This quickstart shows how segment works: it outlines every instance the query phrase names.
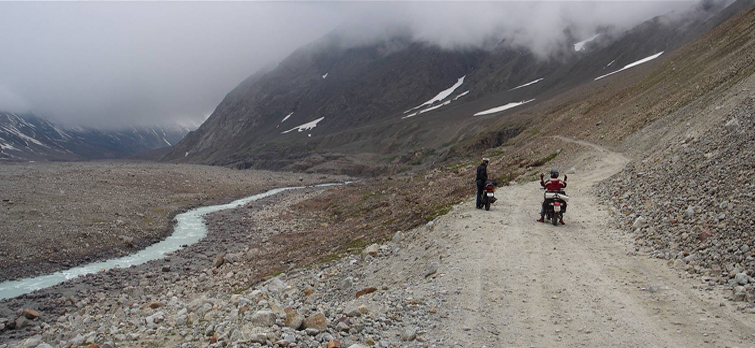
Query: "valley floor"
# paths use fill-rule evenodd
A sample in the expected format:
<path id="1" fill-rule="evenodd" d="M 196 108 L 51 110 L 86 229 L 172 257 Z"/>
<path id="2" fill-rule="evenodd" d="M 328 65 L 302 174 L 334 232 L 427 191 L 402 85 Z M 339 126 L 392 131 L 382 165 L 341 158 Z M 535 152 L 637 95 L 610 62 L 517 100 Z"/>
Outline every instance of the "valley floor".
<path id="1" fill-rule="evenodd" d="M 258 171 L 242 171 L 212 166 L 125 162 L 75 162 L 71 163 L 26 163 L 0 166 L 0 216 L 2 237 L 0 241 L 0 281 L 48 273 L 101 259 L 127 255 L 155 243 L 171 233 L 171 220 L 175 214 L 196 206 L 223 203 L 278 187 L 328 182 L 343 181 L 346 177 Z"/>
<path id="2" fill-rule="evenodd" d="M 488 211 L 474 209 L 473 200 L 454 206 L 451 212 L 411 231 L 397 232 L 391 240 L 366 248 L 364 253 L 302 267 L 291 267 L 288 272 L 248 287 L 264 260 L 258 259 L 266 250 L 281 254 L 295 247 L 276 237 L 276 232 L 298 227 L 302 222 L 285 220 L 286 203 L 305 202 L 323 190 L 296 191 L 270 200 L 267 204 L 224 212 L 209 218 L 211 230 L 208 249 L 190 248 L 172 255 L 170 261 L 89 277 L 95 289 L 80 288 L 63 293 L 48 292 L 48 304 L 69 308 L 59 316 L 42 313 L 45 323 L 33 338 L 18 330 L 7 330 L 0 338 L 0 347 L 22 345 L 32 347 L 43 341 L 55 346 L 77 346 L 96 342 L 102 347 L 359 347 L 363 345 L 385 347 L 755 347 L 755 318 L 726 300 L 723 288 L 712 289 L 668 266 L 664 261 L 636 254 L 633 243 L 624 232 L 612 228 L 608 208 L 593 195 L 594 186 L 623 168 L 628 161 L 624 156 L 587 143 L 576 142 L 587 149 L 572 162 L 577 172 L 569 175 L 568 193 L 572 197 L 564 226 L 536 223 L 542 192 L 536 182 L 506 187 L 498 191 L 499 201 Z M 213 254 L 226 249 L 237 248 L 213 264 Z M 236 222 L 231 214 L 241 215 L 251 228 Z M 320 250 L 327 252 L 330 241 L 322 240 Z"/>

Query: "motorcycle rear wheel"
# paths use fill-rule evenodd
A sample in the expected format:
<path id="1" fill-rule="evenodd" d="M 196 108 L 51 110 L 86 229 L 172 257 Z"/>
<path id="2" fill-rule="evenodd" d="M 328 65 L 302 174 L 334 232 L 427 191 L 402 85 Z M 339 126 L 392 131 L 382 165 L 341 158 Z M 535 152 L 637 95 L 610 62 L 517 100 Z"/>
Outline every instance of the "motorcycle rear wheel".
<path id="1" fill-rule="evenodd" d="M 559 225 L 558 224 L 558 220 L 559 214 L 555 213 L 553 213 L 552 216 L 552 224 L 555 226 Z"/>
<path id="2" fill-rule="evenodd" d="M 488 198 L 485 202 L 485 210 L 488 211 L 489 211 L 490 207 L 490 201 Z"/>

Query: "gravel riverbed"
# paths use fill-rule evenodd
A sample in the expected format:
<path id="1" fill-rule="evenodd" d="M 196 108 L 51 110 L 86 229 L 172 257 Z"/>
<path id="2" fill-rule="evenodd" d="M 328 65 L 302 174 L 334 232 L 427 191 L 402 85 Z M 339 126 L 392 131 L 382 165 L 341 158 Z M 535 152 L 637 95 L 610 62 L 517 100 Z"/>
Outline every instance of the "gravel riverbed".
<path id="1" fill-rule="evenodd" d="M 257 171 L 242 171 L 210 166 L 144 163 L 98 162 L 94 163 L 34 163 L 0 166 L 0 260 L 0 281 L 44 274 L 90 262 L 130 254 L 164 238 L 172 232 L 171 221 L 176 214 L 197 206 L 221 203 L 263 192 L 271 188 L 329 182 L 344 181 L 346 177 Z"/>

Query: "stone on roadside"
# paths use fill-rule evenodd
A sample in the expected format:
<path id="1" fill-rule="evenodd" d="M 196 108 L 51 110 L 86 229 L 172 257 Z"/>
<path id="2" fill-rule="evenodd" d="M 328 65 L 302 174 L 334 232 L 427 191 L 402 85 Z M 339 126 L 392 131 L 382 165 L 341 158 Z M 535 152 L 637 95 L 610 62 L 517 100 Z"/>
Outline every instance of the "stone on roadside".
<path id="1" fill-rule="evenodd" d="M 311 328 L 323 331 L 327 330 L 327 320 L 324 314 L 319 312 L 307 317 L 304 321 L 304 327 L 308 329 Z"/>
<path id="2" fill-rule="evenodd" d="M 16 319 L 15 324 L 15 330 L 18 330 L 30 325 L 30 321 L 25 317 L 24 316 L 20 316 Z"/>
<path id="3" fill-rule="evenodd" d="M 349 348 L 369 348 L 368 346 L 360 344 L 354 344 L 348 347 Z"/>
<path id="4" fill-rule="evenodd" d="M 713 236 L 712 232 L 708 230 L 704 230 L 698 234 L 698 239 L 702 241 L 704 241 Z"/>
<path id="5" fill-rule="evenodd" d="M 327 348 L 341 348 L 341 342 L 337 340 L 331 339 L 327 344 Z"/>
<path id="6" fill-rule="evenodd" d="M 248 339 L 250 342 L 264 344 L 267 342 L 267 337 L 265 334 L 261 333 L 253 333 L 251 334 L 250 334 Z"/>
<path id="7" fill-rule="evenodd" d="M 741 125 L 740 124 L 739 120 L 736 118 L 734 118 L 730 120 L 724 126 L 727 131 L 732 132 L 733 132 L 739 129 Z"/>
<path id="8" fill-rule="evenodd" d="M 379 249 L 379 245 L 377 244 L 372 244 L 363 250 L 361 254 L 361 258 L 364 260 L 365 259 L 369 256 L 376 257 L 378 256 Z"/>
<path id="9" fill-rule="evenodd" d="M 694 217 L 695 213 L 695 211 L 694 207 L 690 206 L 685 210 L 685 214 L 687 218 L 691 218 Z"/>
<path id="10" fill-rule="evenodd" d="M 336 326 L 336 331 L 347 331 L 350 329 L 349 325 L 344 322 L 339 322 Z"/>
<path id="11" fill-rule="evenodd" d="M 46 343 L 42 343 L 38 345 L 34 348 L 53 348 L 52 346 Z"/>
<path id="12" fill-rule="evenodd" d="M 357 306 L 347 306 L 345 310 L 344 309 L 344 314 L 349 317 L 356 317 L 361 316 L 362 313 Z"/>
<path id="13" fill-rule="evenodd" d="M 121 235 L 119 238 L 123 241 L 125 245 L 129 247 L 133 247 L 134 246 L 133 241 L 134 243 L 134 238 L 129 236 Z"/>
<path id="14" fill-rule="evenodd" d="M 39 317 L 40 316 L 39 312 L 33 309 L 24 309 L 23 311 L 23 315 L 28 319 L 35 319 Z"/>
<path id="15" fill-rule="evenodd" d="M 299 313 L 290 307 L 286 307 L 284 310 L 286 314 L 285 322 L 285 326 L 292 328 L 295 330 L 299 330 L 302 328 L 304 321 L 304 316 Z"/>
<path id="16" fill-rule="evenodd" d="M 258 311 L 251 316 L 250 321 L 251 325 L 258 327 L 271 327 L 276 324 L 277 315 L 270 311 Z"/>
<path id="17" fill-rule="evenodd" d="M 25 340 L 22 346 L 22 348 L 34 348 L 41 344 L 42 340 L 41 336 L 37 335 L 37 336 L 32 337 Z"/>
<path id="18" fill-rule="evenodd" d="M 285 289 L 286 285 L 280 278 L 281 277 L 274 277 L 268 282 L 267 287 L 268 291 L 272 293 L 277 293 L 282 291 Z"/>
<path id="19" fill-rule="evenodd" d="M 646 227 L 648 224 L 646 217 L 640 216 L 636 218 L 633 224 L 634 229 Z"/>
<path id="20" fill-rule="evenodd" d="M 148 308 L 155 309 L 159 308 L 163 306 L 163 304 L 157 301 L 153 301 L 141 307 L 142 310 L 144 310 Z"/>
<path id="21" fill-rule="evenodd" d="M 732 300 L 736 302 L 741 302 L 746 300 L 747 292 L 745 287 L 743 286 L 736 286 L 734 289 L 733 296 Z"/>
<path id="22" fill-rule="evenodd" d="M 238 253 L 229 253 L 224 256 L 224 263 L 236 263 L 241 261 L 244 255 L 243 251 Z"/>
<path id="23" fill-rule="evenodd" d="M 213 263 L 213 267 L 217 268 L 221 266 L 225 261 L 224 255 L 222 254 L 218 254 L 215 258 Z"/>
<path id="24" fill-rule="evenodd" d="M 433 262 L 428 266 L 424 272 L 424 276 L 426 277 L 430 276 L 438 272 L 440 266 L 438 262 Z"/>
<path id="25" fill-rule="evenodd" d="M 394 235 L 392 239 L 393 243 L 395 243 L 397 244 L 404 240 L 404 235 L 402 231 L 397 231 Z"/>
<path id="26" fill-rule="evenodd" d="M 401 340 L 406 342 L 411 341 L 413 341 L 416 337 L 416 330 L 413 328 L 408 328 L 402 332 L 400 336 Z"/>
<path id="27" fill-rule="evenodd" d="M 748 275 L 743 272 L 741 273 L 737 273 L 734 278 L 737 284 L 740 285 L 746 285 L 748 282 Z"/>
<path id="28" fill-rule="evenodd" d="M 377 288 L 373 287 L 369 287 L 358 291 L 355 296 L 357 299 L 362 296 L 373 292 L 377 291 Z"/>

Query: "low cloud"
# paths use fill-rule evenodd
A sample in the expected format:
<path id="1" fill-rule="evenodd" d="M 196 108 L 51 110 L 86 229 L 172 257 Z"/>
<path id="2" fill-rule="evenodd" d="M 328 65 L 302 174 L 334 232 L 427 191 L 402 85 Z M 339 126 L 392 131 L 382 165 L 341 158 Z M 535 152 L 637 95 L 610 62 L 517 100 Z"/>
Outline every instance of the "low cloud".
<path id="1" fill-rule="evenodd" d="M 627 29 L 654 16 L 691 7 L 693 2 L 582 2 L 557 1 L 553 2 L 354 2 L 347 3 L 215 2 L 128 2 L 0 3 L 0 110 L 30 110 L 61 122 L 106 128 L 161 123 L 201 123 L 229 91 L 250 74 L 284 58 L 299 46 L 313 41 L 338 28 L 348 28 L 348 44 L 361 44 L 402 32 L 449 49 L 464 47 L 485 47 L 502 41 L 531 49 L 539 55 L 546 56 L 566 40 L 565 28 L 569 27 L 574 37 L 588 38 L 600 27 Z"/>

